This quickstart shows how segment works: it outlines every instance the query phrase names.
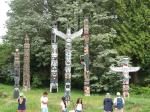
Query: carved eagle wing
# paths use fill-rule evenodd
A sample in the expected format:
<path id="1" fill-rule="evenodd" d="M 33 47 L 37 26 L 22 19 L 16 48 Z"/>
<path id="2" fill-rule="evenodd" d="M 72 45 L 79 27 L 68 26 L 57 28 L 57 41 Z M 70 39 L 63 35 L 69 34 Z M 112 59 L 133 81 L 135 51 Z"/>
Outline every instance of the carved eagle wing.
<path id="1" fill-rule="evenodd" d="M 71 35 L 71 39 L 73 40 L 73 39 L 82 35 L 83 33 L 83 29 L 78 30 L 80 31 L 74 33 L 74 34 Z"/>
<path id="2" fill-rule="evenodd" d="M 53 28 L 53 32 L 58 36 L 65 40 L 66 38 L 66 34 L 65 34 L 62 32 L 57 30 L 57 28 Z"/>

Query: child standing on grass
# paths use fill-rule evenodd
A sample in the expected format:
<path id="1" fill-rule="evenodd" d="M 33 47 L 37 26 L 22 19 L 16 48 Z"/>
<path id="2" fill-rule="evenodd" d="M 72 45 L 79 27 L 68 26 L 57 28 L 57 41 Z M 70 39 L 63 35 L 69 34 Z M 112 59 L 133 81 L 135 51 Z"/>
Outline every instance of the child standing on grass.
<path id="1" fill-rule="evenodd" d="M 20 93 L 18 100 L 18 111 L 16 112 L 26 112 L 26 99 L 23 94 L 24 93 Z"/>
<path id="2" fill-rule="evenodd" d="M 75 112 L 83 112 L 83 108 L 82 99 L 80 98 L 78 98 L 76 104 Z"/>
<path id="3" fill-rule="evenodd" d="M 41 98 L 41 111 L 44 112 L 48 112 L 48 96 L 47 98 L 48 94 L 47 92 L 44 92 L 42 97 Z"/>
<path id="4" fill-rule="evenodd" d="M 66 97 L 62 97 L 62 100 L 60 104 L 61 108 L 61 112 L 68 112 L 66 103 L 65 98 Z"/>

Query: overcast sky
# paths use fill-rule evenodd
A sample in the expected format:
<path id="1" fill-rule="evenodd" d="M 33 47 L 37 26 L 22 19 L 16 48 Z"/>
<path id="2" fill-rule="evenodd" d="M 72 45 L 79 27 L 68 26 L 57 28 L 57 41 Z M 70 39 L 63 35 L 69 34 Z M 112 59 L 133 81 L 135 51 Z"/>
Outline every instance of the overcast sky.
<path id="1" fill-rule="evenodd" d="M 6 34 L 7 28 L 6 30 L 5 23 L 8 18 L 6 14 L 9 9 L 8 3 L 7 2 L 11 1 L 9 0 L 0 0 L 0 44 L 2 41 L 1 36 Z"/>

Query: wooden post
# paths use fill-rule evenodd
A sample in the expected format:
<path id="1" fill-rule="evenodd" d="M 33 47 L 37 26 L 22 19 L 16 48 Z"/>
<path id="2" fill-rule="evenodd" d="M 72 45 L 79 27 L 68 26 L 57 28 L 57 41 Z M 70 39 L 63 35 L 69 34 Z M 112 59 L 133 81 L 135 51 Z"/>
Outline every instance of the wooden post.
<path id="1" fill-rule="evenodd" d="M 30 90 L 30 47 L 28 35 L 26 34 L 25 38 L 24 49 L 24 58 L 23 73 L 23 90 L 27 91 Z"/>
<path id="2" fill-rule="evenodd" d="M 84 21 L 84 35 L 83 33 L 84 37 L 84 95 L 86 96 L 90 96 L 90 80 L 89 65 L 89 28 L 88 24 L 89 24 L 87 17 Z"/>
<path id="3" fill-rule="evenodd" d="M 50 92 L 58 92 L 58 48 L 57 39 L 56 35 L 52 29 L 51 42 L 52 51 L 51 54 L 51 71 L 50 86 Z"/>
<path id="4" fill-rule="evenodd" d="M 14 88 L 14 92 L 13 96 L 15 99 L 19 97 L 19 89 L 20 75 L 20 56 L 19 49 L 16 49 L 14 56 L 14 81 L 15 83 Z"/>
<path id="5" fill-rule="evenodd" d="M 122 93 L 124 97 L 125 98 L 129 97 L 129 78 L 130 80 L 129 72 L 135 72 L 139 70 L 141 68 L 139 67 L 130 67 L 128 66 L 129 60 L 128 58 L 123 58 L 123 62 L 122 67 L 110 67 L 111 70 L 117 72 L 122 72 L 123 78 L 123 83 L 122 92 L 124 93 Z"/>
<path id="6" fill-rule="evenodd" d="M 83 29 L 79 30 L 80 31 L 73 33 L 75 34 L 71 34 L 71 29 L 69 28 L 67 29 L 67 33 L 65 34 L 57 30 L 57 28 L 54 28 L 54 33 L 58 36 L 65 40 L 65 98 L 67 102 L 70 101 L 71 84 L 71 58 L 72 52 L 71 54 L 72 50 L 72 40 L 77 37 L 81 36 L 83 32 Z"/>

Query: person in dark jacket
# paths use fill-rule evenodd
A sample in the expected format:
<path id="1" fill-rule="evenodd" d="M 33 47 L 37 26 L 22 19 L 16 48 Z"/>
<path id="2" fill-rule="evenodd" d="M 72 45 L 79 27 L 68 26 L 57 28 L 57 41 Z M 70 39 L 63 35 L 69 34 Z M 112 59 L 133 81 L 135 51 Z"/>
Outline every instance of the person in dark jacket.
<path id="1" fill-rule="evenodd" d="M 113 112 L 113 102 L 110 96 L 110 93 L 106 93 L 106 97 L 103 102 L 104 108 L 104 112 Z"/>

